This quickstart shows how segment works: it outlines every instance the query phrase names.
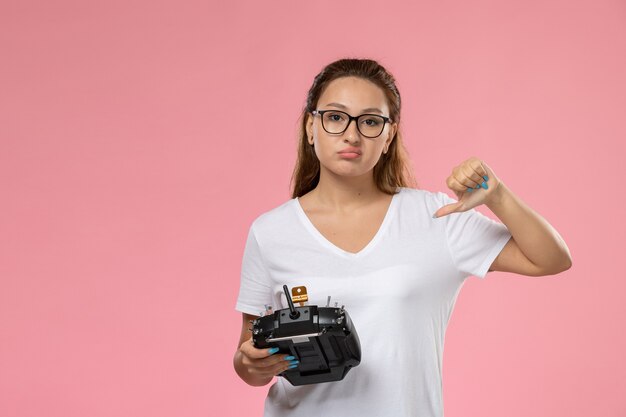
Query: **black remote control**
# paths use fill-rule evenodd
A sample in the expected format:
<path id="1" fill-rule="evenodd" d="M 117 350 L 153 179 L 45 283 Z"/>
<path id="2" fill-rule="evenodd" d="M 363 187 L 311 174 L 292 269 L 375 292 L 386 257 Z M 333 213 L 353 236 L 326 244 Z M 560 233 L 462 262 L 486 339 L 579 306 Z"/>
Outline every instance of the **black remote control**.
<path id="1" fill-rule="evenodd" d="M 253 342 L 256 348 L 279 347 L 279 353 L 293 355 L 299 362 L 298 367 L 284 371 L 278 375 L 285 378 L 294 386 L 342 380 L 351 368 L 360 364 L 361 352 L 359 339 L 350 317 L 344 307 L 319 307 L 314 305 L 295 307 L 286 285 L 283 286 L 289 307 L 258 318 L 253 321 Z"/>

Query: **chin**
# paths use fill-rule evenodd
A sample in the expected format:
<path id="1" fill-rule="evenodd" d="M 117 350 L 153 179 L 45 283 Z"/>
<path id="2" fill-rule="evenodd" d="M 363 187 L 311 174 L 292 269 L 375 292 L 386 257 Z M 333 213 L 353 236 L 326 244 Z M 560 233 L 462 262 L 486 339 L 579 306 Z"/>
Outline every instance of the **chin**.
<path id="1" fill-rule="evenodd" d="M 343 177 L 348 177 L 353 178 L 362 176 L 368 174 L 373 169 L 367 170 L 363 169 L 354 167 L 352 169 L 348 168 L 349 169 L 344 169 L 338 167 L 330 169 L 326 168 L 335 175 Z"/>

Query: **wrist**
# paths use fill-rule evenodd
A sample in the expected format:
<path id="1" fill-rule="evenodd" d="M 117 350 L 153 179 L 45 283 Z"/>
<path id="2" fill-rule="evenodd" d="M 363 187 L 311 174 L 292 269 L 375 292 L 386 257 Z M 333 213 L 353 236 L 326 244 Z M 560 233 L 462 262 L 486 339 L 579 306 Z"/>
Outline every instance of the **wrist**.
<path id="1" fill-rule="evenodd" d="M 485 205 L 493 211 L 493 209 L 501 205 L 510 193 L 510 191 L 503 182 L 499 181 L 496 187 L 492 192 L 485 203 Z"/>
<path id="2" fill-rule="evenodd" d="M 233 358 L 233 364 L 235 371 L 240 378 L 247 384 L 251 386 L 263 386 L 269 384 L 272 380 L 274 376 L 266 377 L 262 377 L 258 375 L 250 374 L 247 368 L 243 365 L 242 360 L 243 354 L 238 350 L 235 354 Z"/>

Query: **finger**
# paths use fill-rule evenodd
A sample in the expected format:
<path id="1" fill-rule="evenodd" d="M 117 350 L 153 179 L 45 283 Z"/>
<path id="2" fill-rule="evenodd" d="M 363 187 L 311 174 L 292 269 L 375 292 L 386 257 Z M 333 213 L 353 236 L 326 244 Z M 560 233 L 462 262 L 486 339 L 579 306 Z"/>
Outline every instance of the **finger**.
<path id="1" fill-rule="evenodd" d="M 481 183 L 482 186 L 482 181 L 488 182 L 489 178 L 489 172 L 486 167 L 486 164 L 480 160 L 477 159 L 472 165 L 473 170 L 480 176 L 481 180 L 479 180 Z"/>
<path id="2" fill-rule="evenodd" d="M 297 359 L 293 356 L 285 354 L 280 355 L 276 355 L 261 359 L 257 359 L 253 360 L 253 366 L 260 368 L 270 368 L 275 366 L 278 364 L 282 364 L 289 363 Z"/>
<path id="3" fill-rule="evenodd" d="M 276 375 L 283 372 L 287 370 L 295 369 L 299 366 L 299 361 L 285 361 L 275 365 L 271 368 L 270 367 L 270 372 L 274 375 Z"/>
<path id="4" fill-rule="evenodd" d="M 271 367 L 277 364 L 285 363 L 296 359 L 295 357 L 288 354 L 273 355 L 273 352 L 270 356 L 258 357 L 258 351 L 264 352 L 269 349 L 257 349 L 249 343 L 244 343 L 240 350 L 242 353 L 242 363 L 246 366 L 252 368 L 259 368 L 263 369 Z"/>
<path id="5" fill-rule="evenodd" d="M 468 182 L 463 182 L 467 187 L 473 189 L 480 188 L 484 180 L 482 174 L 477 171 L 475 167 L 470 164 L 465 166 L 463 172 L 468 179 Z M 474 163 L 475 165 L 480 163 Z"/>
<path id="6" fill-rule="evenodd" d="M 282 369 L 281 370 L 276 372 L 276 374 L 289 370 L 292 370 L 297 369 L 299 364 L 297 364 L 287 363 L 287 364 L 286 368 Z"/>
<path id="7" fill-rule="evenodd" d="M 462 186 L 464 191 L 468 189 L 469 188 L 476 188 L 477 185 L 480 186 L 477 182 L 473 180 L 470 173 L 460 172 L 459 174 L 453 175 L 454 179 Z"/>
<path id="8" fill-rule="evenodd" d="M 294 369 L 298 366 L 293 366 L 290 361 L 282 361 L 271 366 L 265 367 L 253 367 L 249 368 L 249 373 L 257 374 L 264 377 L 273 376 L 277 375 L 289 369 Z"/>
<path id="9" fill-rule="evenodd" d="M 455 178 L 458 182 L 464 186 L 462 191 L 465 192 L 469 188 L 479 188 L 482 181 L 480 177 L 476 175 L 472 166 L 473 160 L 469 160 L 460 165 L 454 169 L 451 176 Z"/>
<path id="10" fill-rule="evenodd" d="M 261 359 L 256 359 L 246 358 L 245 355 L 242 359 L 242 363 L 247 367 L 256 369 L 260 371 L 267 372 L 271 372 L 272 369 L 277 366 L 282 366 L 291 361 L 285 360 L 281 357 L 272 357 Z"/>
<path id="11" fill-rule="evenodd" d="M 456 192 L 462 193 L 466 191 L 471 186 L 463 184 L 455 175 L 451 175 L 447 180 L 447 186 L 452 190 Z"/>
<path id="12" fill-rule="evenodd" d="M 274 354 L 279 350 L 276 348 L 269 348 L 259 349 L 254 346 L 251 338 L 241 344 L 240 350 L 243 354 L 251 358 L 256 359 L 265 358 Z"/>
<path id="13" fill-rule="evenodd" d="M 269 368 L 259 369 L 251 369 L 250 372 L 258 375 L 265 378 L 270 377 L 277 376 L 283 372 L 289 367 L 282 364 Z"/>
<path id="14" fill-rule="evenodd" d="M 434 213 L 433 218 L 439 218 L 458 211 L 463 205 L 463 203 L 459 201 L 459 202 L 454 203 L 446 205 L 440 208 Z"/>

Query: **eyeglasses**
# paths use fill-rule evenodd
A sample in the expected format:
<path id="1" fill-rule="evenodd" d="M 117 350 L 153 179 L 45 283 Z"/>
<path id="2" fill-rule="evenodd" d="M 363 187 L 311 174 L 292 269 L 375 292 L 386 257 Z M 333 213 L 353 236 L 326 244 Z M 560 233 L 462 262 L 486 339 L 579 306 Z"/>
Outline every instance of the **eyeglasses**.
<path id="1" fill-rule="evenodd" d="M 346 131 L 351 121 L 355 120 L 359 132 L 364 136 L 370 138 L 374 138 L 380 136 L 384 129 L 386 123 L 392 123 L 391 119 L 384 116 L 373 114 L 363 114 L 355 117 L 341 111 L 333 110 L 314 110 L 310 112 L 314 115 L 320 115 L 323 129 L 330 134 L 340 134 Z"/>

